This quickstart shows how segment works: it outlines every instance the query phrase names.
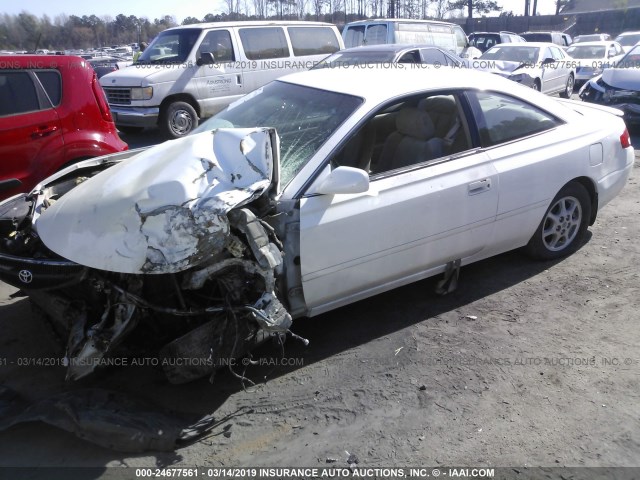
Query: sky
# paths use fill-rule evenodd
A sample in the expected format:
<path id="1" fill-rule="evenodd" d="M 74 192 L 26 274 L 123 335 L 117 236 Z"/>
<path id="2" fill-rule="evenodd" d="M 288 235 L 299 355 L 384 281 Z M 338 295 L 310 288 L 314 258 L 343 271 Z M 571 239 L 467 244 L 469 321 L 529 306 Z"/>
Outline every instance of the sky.
<path id="1" fill-rule="evenodd" d="M 222 13 L 225 9 L 225 4 L 223 0 L 188 0 L 184 2 L 177 2 L 173 0 L 148 0 L 144 1 L 120 0 L 112 0 L 101 2 L 92 2 L 84 0 L 31 0 L 24 2 L 5 0 L 0 0 L 0 13 L 18 14 L 24 11 L 40 17 L 45 14 L 52 19 L 61 14 L 82 16 L 95 14 L 100 17 L 107 15 L 114 17 L 121 13 L 128 16 L 146 17 L 150 19 L 161 18 L 167 15 L 174 16 L 179 24 L 187 16 L 202 18 L 208 13 Z M 512 10 L 515 14 L 522 15 L 524 8 L 524 0 L 497 0 L 506 11 Z M 538 13 L 543 14 L 555 14 L 555 0 L 538 0 Z"/>

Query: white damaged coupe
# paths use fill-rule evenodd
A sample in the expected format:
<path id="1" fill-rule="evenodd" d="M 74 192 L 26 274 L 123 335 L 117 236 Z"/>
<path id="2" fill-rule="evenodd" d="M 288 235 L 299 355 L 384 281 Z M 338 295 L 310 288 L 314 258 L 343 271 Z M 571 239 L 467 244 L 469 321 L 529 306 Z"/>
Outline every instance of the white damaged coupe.
<path id="1" fill-rule="evenodd" d="M 85 161 L 51 176 L 30 193 L 11 198 L 0 205 L 0 280 L 22 289 L 44 310 L 56 329 L 67 336 L 68 379 L 85 377 L 123 346 L 153 350 L 159 358 L 191 358 L 191 362 L 162 362 L 169 380 L 177 383 L 212 374 L 226 359 L 242 357 L 267 337 L 282 341 L 291 334 L 292 318 L 312 316 L 426 277 L 444 273 L 441 291 L 453 290 L 460 266 L 520 247 L 539 259 L 553 259 L 578 250 L 597 214 L 625 185 L 634 162 L 634 151 L 619 112 L 601 106 L 554 99 L 491 74 L 469 71 L 396 68 L 322 69 L 290 75 L 249 94 L 201 125 L 193 135 L 149 148 Z"/>

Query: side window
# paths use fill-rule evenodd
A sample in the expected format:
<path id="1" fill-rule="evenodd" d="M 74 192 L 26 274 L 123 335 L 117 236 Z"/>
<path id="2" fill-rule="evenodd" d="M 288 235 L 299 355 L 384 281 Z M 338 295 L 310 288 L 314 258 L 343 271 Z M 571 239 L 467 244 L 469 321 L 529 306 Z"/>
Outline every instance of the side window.
<path id="1" fill-rule="evenodd" d="M 294 56 L 300 56 L 324 54 L 330 54 L 340 50 L 338 40 L 333 29 L 328 27 L 288 27 L 288 32 L 291 40 Z"/>
<path id="2" fill-rule="evenodd" d="M 476 92 L 471 95 L 471 101 L 475 97 L 476 102 L 471 102 L 474 107 L 474 114 L 477 118 L 481 142 L 484 147 L 492 146 L 545 131 L 555 127 L 562 122 L 550 114 L 532 105 L 515 98 L 495 93 L 483 92 Z"/>
<path id="3" fill-rule="evenodd" d="M 13 71 L 0 71 L 0 116 L 14 115 L 29 112 L 36 111 L 40 109 L 36 88 L 32 79 L 27 72 Z"/>
<path id="4" fill-rule="evenodd" d="M 196 59 L 200 58 L 203 52 L 209 52 L 213 54 L 214 58 L 217 63 L 231 62 L 235 60 L 235 55 L 229 31 L 225 30 L 212 30 L 206 34 L 197 50 Z"/>
<path id="5" fill-rule="evenodd" d="M 351 47 L 360 46 L 364 43 L 365 30 L 365 26 L 353 26 L 348 28 L 344 37 L 344 43 L 347 48 Z"/>
<path id="6" fill-rule="evenodd" d="M 61 83 L 61 77 L 58 71 L 54 70 L 45 70 L 34 72 L 47 94 L 52 105 L 55 107 L 60 104 L 62 92 Z"/>
<path id="7" fill-rule="evenodd" d="M 551 53 L 555 61 L 560 61 L 564 60 L 565 56 L 561 49 L 557 47 L 550 47 Z"/>
<path id="8" fill-rule="evenodd" d="M 265 27 L 263 28 L 241 28 L 239 31 L 246 57 L 250 60 L 254 60 L 289 57 L 290 55 L 289 50 L 283 29 L 279 27 Z"/>
<path id="9" fill-rule="evenodd" d="M 413 64 L 417 64 L 421 62 L 420 57 L 420 56 L 417 50 L 413 50 L 405 53 L 398 59 L 398 63 Z"/>
<path id="10" fill-rule="evenodd" d="M 462 49 L 466 48 L 468 41 L 466 35 L 463 30 L 459 27 L 458 26 L 454 26 L 454 31 L 456 38 L 457 48 Z"/>
<path id="11" fill-rule="evenodd" d="M 387 26 L 384 24 L 376 24 L 374 25 L 370 25 L 367 27 L 365 39 L 364 43 L 367 45 L 387 44 Z"/>
<path id="12" fill-rule="evenodd" d="M 469 133 L 466 123 L 462 121 L 461 110 L 457 96 L 452 94 L 441 95 L 420 95 L 384 108 L 377 112 L 360 128 L 351 137 L 333 158 L 332 163 L 337 166 L 342 165 L 360 168 L 373 175 L 414 165 L 423 164 L 469 149 L 471 145 Z"/>
<path id="13" fill-rule="evenodd" d="M 433 65 L 448 65 L 447 59 L 445 55 L 439 50 L 434 48 L 426 48 L 421 50 L 422 62 L 426 64 Z"/>

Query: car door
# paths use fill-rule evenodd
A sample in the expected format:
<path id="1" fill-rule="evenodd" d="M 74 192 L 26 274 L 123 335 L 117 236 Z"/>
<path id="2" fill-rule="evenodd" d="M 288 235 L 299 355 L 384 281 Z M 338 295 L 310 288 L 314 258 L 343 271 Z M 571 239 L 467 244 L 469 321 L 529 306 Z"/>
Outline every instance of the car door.
<path id="1" fill-rule="evenodd" d="M 433 119 L 435 137 L 425 142 L 437 143 L 449 134 L 453 150 L 444 150 L 427 160 L 417 155 L 397 168 L 394 163 L 382 166 L 392 144 L 405 141 L 396 137 L 422 122 L 427 102 L 425 98 L 419 101 L 411 100 L 393 110 L 381 109 L 348 139 L 344 147 L 331 159 L 332 165 L 358 166 L 370 172 L 370 183 L 367 192 L 354 194 L 314 195 L 314 184 L 300 202 L 300 249 L 302 281 L 305 301 L 313 314 L 437 273 L 449 262 L 477 254 L 490 242 L 498 201 L 498 179 L 495 167 L 484 152 L 473 148 L 465 118 L 459 114 L 454 115 L 460 122 L 456 130 L 454 117 L 441 125 L 438 118 Z M 458 109 L 460 101 L 457 95 L 428 96 L 434 106 L 453 99 Z M 423 140 L 408 138 L 408 145 L 420 144 Z M 399 120 L 404 111 L 410 116 Z M 370 145 L 367 139 L 375 139 L 374 145 Z"/>
<path id="2" fill-rule="evenodd" d="M 64 152 L 64 144 L 63 135 L 58 116 L 34 74 L 25 70 L 0 70 L 0 180 L 19 180 L 24 185 L 20 191 L 30 188 L 46 174 L 51 165 L 61 165 Z"/>
<path id="3" fill-rule="evenodd" d="M 467 93 L 479 129 L 481 144 L 498 172 L 500 181 L 500 195 L 492 247 L 497 251 L 512 249 L 526 244 L 538 225 L 548 205 L 565 181 L 558 174 L 560 165 L 572 155 L 576 155 L 574 143 L 568 142 L 564 122 L 536 106 L 521 99 L 490 91 L 478 91 Z"/>
<path id="4" fill-rule="evenodd" d="M 552 46 L 549 49 L 554 60 L 554 64 L 552 65 L 555 74 L 554 91 L 563 91 L 566 87 L 569 76 L 573 75 L 575 81 L 575 63 L 560 47 Z"/>
<path id="5" fill-rule="evenodd" d="M 240 61 L 235 39 L 231 30 L 225 29 L 215 29 L 207 32 L 196 50 L 196 60 L 200 59 L 203 53 L 212 53 L 214 58 L 214 64 L 204 64 L 198 67 L 196 79 L 198 93 L 203 110 L 203 118 L 216 113 L 231 102 L 248 92 L 244 82 L 242 66 L 244 62 Z"/>

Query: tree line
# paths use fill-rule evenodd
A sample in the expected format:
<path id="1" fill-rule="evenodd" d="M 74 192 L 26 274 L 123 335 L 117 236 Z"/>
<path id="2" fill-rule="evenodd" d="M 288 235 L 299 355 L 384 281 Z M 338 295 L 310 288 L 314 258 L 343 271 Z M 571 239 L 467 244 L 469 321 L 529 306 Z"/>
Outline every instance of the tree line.
<path id="1" fill-rule="evenodd" d="M 422 19 L 441 19 L 497 13 L 504 15 L 536 14 L 537 0 L 524 0 L 520 1 L 523 11 L 503 11 L 495 0 L 225 0 L 225 12 L 205 15 L 202 19 L 191 16 L 184 18 L 180 25 L 186 25 L 207 22 L 238 21 L 267 19 L 324 21 L 340 25 L 350 21 L 376 17 Z M 179 25 L 174 16 L 169 15 L 151 20 L 145 17 L 119 14 L 115 17 L 90 15 L 59 15 L 52 19 L 46 15 L 39 17 L 25 11 L 16 15 L 0 14 L 0 50 L 34 51 L 40 48 L 52 50 L 83 49 L 151 41 L 160 31 Z M 556 0 L 556 14 L 565 6 L 576 0 Z"/>

